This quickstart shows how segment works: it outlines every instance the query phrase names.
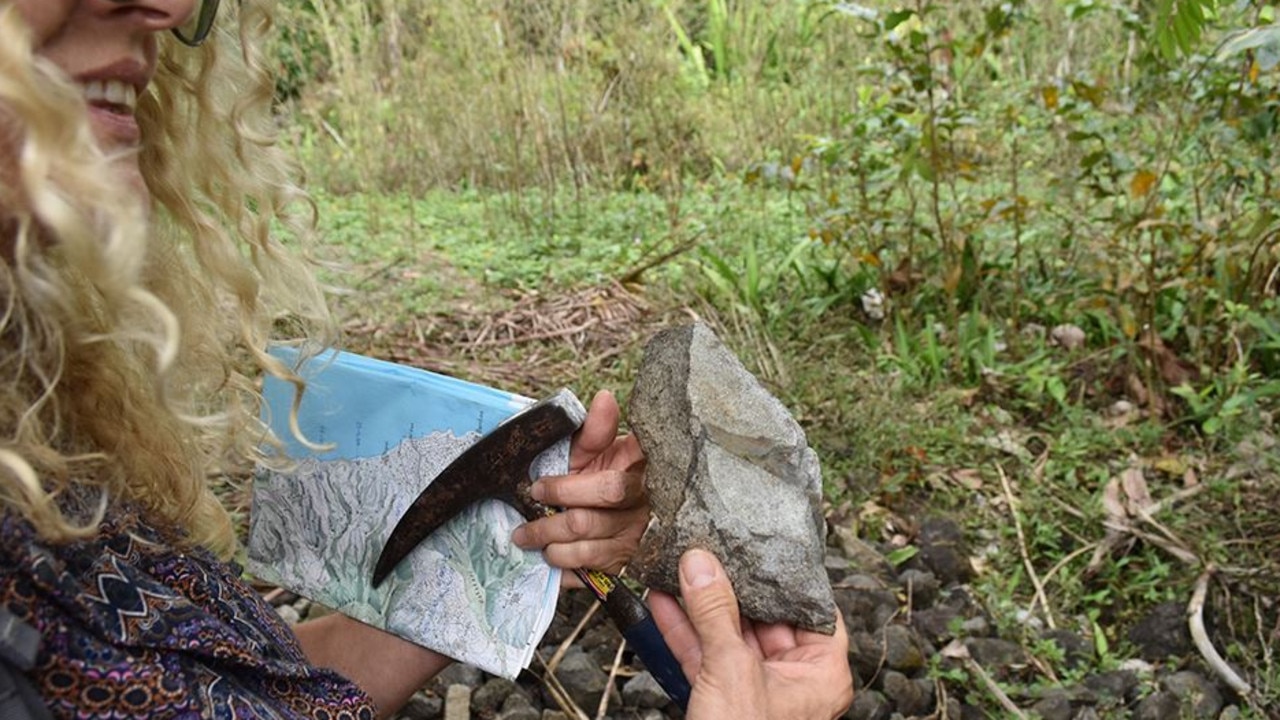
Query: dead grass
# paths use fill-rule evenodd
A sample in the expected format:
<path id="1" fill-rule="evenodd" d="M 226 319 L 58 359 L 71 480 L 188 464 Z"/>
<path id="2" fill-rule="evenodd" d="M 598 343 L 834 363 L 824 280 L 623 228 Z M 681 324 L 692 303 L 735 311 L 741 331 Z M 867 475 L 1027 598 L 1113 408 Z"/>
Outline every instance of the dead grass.
<path id="1" fill-rule="evenodd" d="M 406 318 L 393 312 L 369 314 L 380 304 L 364 302 L 350 310 L 338 305 L 349 350 L 518 392 L 537 394 L 562 385 L 578 385 L 586 369 L 607 379 L 622 380 L 622 374 L 608 372 L 632 361 L 646 338 L 664 324 L 677 309 L 654 304 L 649 298 L 614 281 L 561 293 L 533 291 L 504 291 L 483 303 L 468 301 L 456 303 L 432 316 Z"/>

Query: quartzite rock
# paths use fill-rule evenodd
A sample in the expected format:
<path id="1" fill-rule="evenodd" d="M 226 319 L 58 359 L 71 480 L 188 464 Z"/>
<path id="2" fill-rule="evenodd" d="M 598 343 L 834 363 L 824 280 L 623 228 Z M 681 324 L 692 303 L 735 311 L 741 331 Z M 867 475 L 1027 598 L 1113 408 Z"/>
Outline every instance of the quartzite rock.
<path id="1" fill-rule="evenodd" d="M 836 608 L 824 565 L 825 522 L 821 510 L 821 479 L 819 463 L 797 422 L 705 325 L 695 324 L 662 331 L 648 343 L 630 400 L 629 423 L 647 457 L 646 482 L 655 517 L 629 569 L 649 586 L 678 593 L 678 559 L 684 550 L 697 546 L 714 552 L 724 563 L 745 616 L 765 622 L 781 621 L 832 634 Z"/>

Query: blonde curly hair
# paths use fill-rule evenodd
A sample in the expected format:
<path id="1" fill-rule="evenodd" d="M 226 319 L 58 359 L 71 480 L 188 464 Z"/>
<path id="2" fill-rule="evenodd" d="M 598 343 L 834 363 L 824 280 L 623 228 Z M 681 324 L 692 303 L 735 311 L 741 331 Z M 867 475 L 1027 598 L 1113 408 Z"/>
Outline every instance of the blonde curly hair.
<path id="1" fill-rule="evenodd" d="M 311 267 L 302 254 L 314 235 L 314 209 L 292 181 L 292 166 L 275 146 L 271 106 L 273 80 L 258 46 L 271 24 L 270 8 L 260 0 L 223 4 L 220 29 L 196 50 L 163 35 L 157 76 L 136 109 L 144 141 L 138 162 L 151 196 L 149 204 L 120 182 L 109 158 L 95 146 L 81 89 L 33 49 L 29 31 L 13 3 L 0 8 L 0 366 L 0 507 L 22 514 L 51 542 L 92 535 L 112 503 L 127 502 L 223 556 L 232 554 L 237 543 L 230 516 L 211 489 L 210 478 L 260 459 L 260 447 L 272 436 L 259 418 L 261 398 L 256 380 L 264 371 L 303 385 L 297 377 L 263 351 L 274 333 L 332 342 L 333 325 Z"/>

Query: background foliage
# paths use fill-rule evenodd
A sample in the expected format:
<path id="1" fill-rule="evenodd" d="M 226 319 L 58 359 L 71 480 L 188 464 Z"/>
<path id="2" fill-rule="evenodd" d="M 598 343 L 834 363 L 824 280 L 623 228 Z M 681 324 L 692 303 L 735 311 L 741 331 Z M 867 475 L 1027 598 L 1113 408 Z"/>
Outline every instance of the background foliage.
<path id="1" fill-rule="evenodd" d="M 825 463 L 832 522 L 885 542 L 911 542 L 884 529 L 924 510 L 963 510 L 989 545 L 984 591 L 1016 624 L 1034 589 L 1018 555 L 1050 577 L 1056 614 L 1101 641 L 1101 664 L 1123 655 L 1125 625 L 1154 603 L 1184 598 L 1200 570 L 1217 567 L 1216 600 L 1235 626 L 1231 660 L 1253 675 L 1263 698 L 1280 695 L 1280 674 L 1265 650 L 1278 592 L 1274 418 L 1280 386 L 1276 158 L 1280 40 L 1270 4 L 1219 0 L 1024 0 L 820 2 L 816 0 L 445 0 L 423 3 L 305 1 L 283 8 L 279 114 L 317 195 L 334 248 L 362 274 L 342 278 L 367 294 L 348 303 L 356 343 L 412 361 L 388 335 L 406 336 L 424 348 L 518 295 L 564 293 L 618 279 L 659 307 L 687 307 L 716 321 L 730 343 L 804 422 Z M 1109 481 L 1136 467 L 1158 498 L 1193 496 L 1159 519 L 1191 559 L 1150 540 L 1110 548 L 1103 543 Z M 627 387 L 639 337 L 629 344 L 530 382 Z M 507 361 L 532 365 L 561 350 L 510 345 L 484 356 L 473 343 L 454 372 Z M 1025 520 L 1029 538 L 1011 535 L 1009 514 Z"/>

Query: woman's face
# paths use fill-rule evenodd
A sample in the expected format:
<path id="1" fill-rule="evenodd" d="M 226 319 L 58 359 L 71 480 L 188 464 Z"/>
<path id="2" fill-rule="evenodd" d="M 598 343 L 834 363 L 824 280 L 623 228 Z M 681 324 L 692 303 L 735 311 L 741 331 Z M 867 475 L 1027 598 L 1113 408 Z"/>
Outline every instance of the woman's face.
<path id="1" fill-rule="evenodd" d="M 90 125 L 100 148 L 116 160 L 124 179 L 143 188 L 136 150 L 142 139 L 135 115 L 137 98 L 143 94 L 156 69 L 158 34 L 182 24 L 196 10 L 197 0 L 12 0 L 32 30 L 36 52 L 54 63 L 81 86 L 88 104 Z"/>

